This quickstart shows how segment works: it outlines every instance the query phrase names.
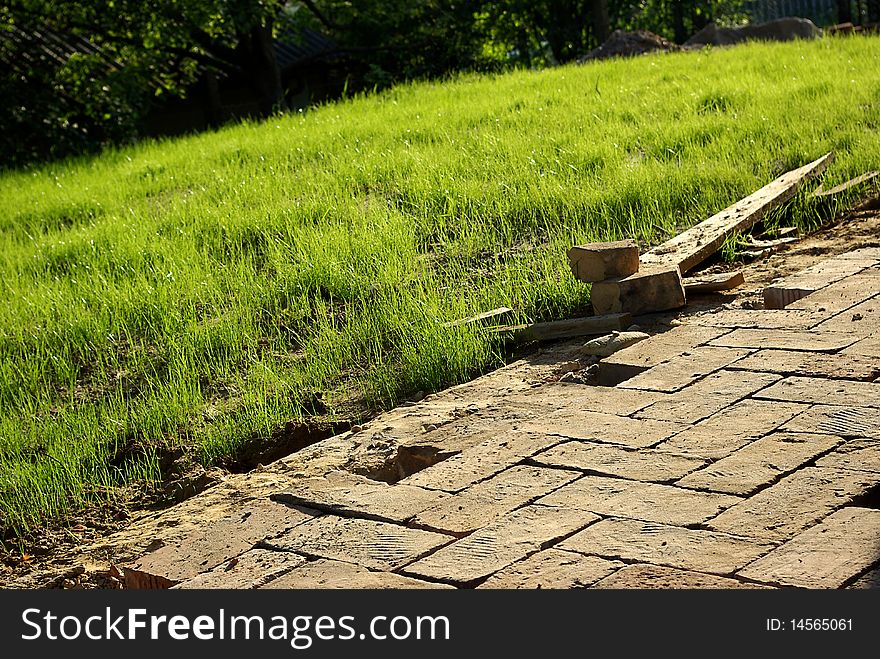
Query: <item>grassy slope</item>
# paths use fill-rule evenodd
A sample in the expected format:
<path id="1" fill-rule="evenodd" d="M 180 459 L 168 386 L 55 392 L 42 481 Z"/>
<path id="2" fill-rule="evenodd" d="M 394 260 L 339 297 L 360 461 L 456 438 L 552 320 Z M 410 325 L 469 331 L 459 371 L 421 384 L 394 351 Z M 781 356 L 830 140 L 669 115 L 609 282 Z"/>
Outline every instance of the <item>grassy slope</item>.
<path id="1" fill-rule="evenodd" d="M 588 292 L 568 274 L 563 250 L 575 241 L 629 237 L 653 242 L 722 208 L 773 178 L 832 149 L 839 157 L 825 180 L 836 183 L 880 165 L 880 38 L 852 38 L 707 51 L 410 86 L 284 118 L 116 152 L 88 161 L 0 177 L 0 526 L 19 531 L 107 492 L 110 486 L 158 475 L 152 447 L 190 446 L 205 464 L 231 452 L 247 437 L 267 436 L 286 421 L 308 414 L 316 391 L 332 403 L 362 393 L 373 407 L 388 406 L 410 391 L 440 388 L 501 363 L 501 347 L 478 329 L 444 329 L 441 322 L 505 304 L 527 318 L 549 318 L 585 307 Z M 801 204 L 800 221 L 809 222 L 809 209 Z"/>

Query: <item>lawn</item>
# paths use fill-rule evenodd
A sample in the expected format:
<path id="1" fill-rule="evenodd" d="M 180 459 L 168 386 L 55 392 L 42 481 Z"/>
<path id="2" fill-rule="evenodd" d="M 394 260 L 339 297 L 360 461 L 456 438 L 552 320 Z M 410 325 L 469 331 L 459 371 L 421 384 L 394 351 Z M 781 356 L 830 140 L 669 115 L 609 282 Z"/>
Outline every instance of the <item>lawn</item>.
<path id="1" fill-rule="evenodd" d="M 0 175 L 0 526 L 12 539 L 133 487 L 140 490 L 168 476 L 168 456 L 204 465 L 224 463 L 282 428 L 316 417 L 352 421 L 401 401 L 417 391 L 434 391 L 503 364 L 507 347 L 479 326 L 444 327 L 444 322 L 503 305 L 515 308 L 519 320 L 550 319 L 589 311 L 589 290 L 569 273 L 564 250 L 577 242 L 628 237 L 652 244 L 716 212 L 779 175 L 833 150 L 838 157 L 824 179 L 831 185 L 880 166 L 880 37 L 846 37 L 799 43 L 745 46 L 402 86 L 262 122 L 238 125 L 200 136 L 142 144 L 93 158 Z M 816 221 L 815 209 L 802 197 L 788 214 L 805 227 Z"/>

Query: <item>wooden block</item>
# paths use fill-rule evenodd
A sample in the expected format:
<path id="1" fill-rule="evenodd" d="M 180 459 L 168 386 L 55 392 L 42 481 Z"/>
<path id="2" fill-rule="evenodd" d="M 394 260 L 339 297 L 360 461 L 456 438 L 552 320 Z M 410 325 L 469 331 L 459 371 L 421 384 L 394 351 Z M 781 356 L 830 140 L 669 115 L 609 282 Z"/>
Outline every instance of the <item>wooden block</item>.
<path id="1" fill-rule="evenodd" d="M 804 182 L 822 173 L 833 160 L 833 152 L 828 154 L 800 168 L 788 172 L 752 194 L 688 230 L 648 252 L 642 256 L 642 265 L 651 264 L 659 266 L 677 265 L 683 274 L 710 256 L 718 250 L 727 236 L 750 228 L 770 211 L 793 198 Z"/>
<path id="2" fill-rule="evenodd" d="M 686 293 L 697 292 L 710 292 L 728 290 L 738 287 L 744 283 L 744 277 L 742 271 L 706 275 L 686 278 L 682 280 Z"/>
<path id="3" fill-rule="evenodd" d="M 521 342 L 542 341 L 578 337 L 583 336 L 604 334 L 627 327 L 631 324 L 631 316 L 627 313 L 615 313 L 613 314 L 601 315 L 524 325 L 504 326 L 491 329 L 495 333 L 512 332 L 515 342 Z"/>
<path id="4" fill-rule="evenodd" d="M 682 307 L 687 303 L 681 275 L 677 266 L 644 270 L 623 279 L 613 279 L 594 283 L 591 292 L 591 301 L 596 315 L 624 312 L 634 314 L 657 312 Z"/>
<path id="5" fill-rule="evenodd" d="M 586 282 L 597 282 L 612 278 L 626 277 L 638 271 L 639 267 L 639 250 L 637 244 L 632 239 L 612 242 L 593 243 L 572 247 L 567 253 L 572 271 L 576 279 Z"/>
<path id="6" fill-rule="evenodd" d="M 866 182 L 871 180 L 880 175 L 880 172 L 876 171 L 872 171 L 843 183 L 828 190 L 824 190 L 822 185 L 819 186 L 812 196 L 817 197 L 822 197 L 835 195 Z"/>

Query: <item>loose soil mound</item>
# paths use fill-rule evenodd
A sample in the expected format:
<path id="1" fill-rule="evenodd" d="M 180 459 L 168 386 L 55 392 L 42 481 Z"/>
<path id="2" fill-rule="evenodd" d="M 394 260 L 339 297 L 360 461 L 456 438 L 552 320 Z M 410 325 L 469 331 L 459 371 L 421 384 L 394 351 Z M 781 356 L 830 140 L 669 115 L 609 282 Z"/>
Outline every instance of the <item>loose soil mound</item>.
<path id="1" fill-rule="evenodd" d="M 580 64 L 587 61 L 607 59 L 615 57 L 627 57 L 659 51 L 679 51 L 681 47 L 670 41 L 658 35 L 648 31 L 625 32 L 620 30 L 615 30 L 607 41 L 597 48 L 591 51 L 578 60 Z"/>

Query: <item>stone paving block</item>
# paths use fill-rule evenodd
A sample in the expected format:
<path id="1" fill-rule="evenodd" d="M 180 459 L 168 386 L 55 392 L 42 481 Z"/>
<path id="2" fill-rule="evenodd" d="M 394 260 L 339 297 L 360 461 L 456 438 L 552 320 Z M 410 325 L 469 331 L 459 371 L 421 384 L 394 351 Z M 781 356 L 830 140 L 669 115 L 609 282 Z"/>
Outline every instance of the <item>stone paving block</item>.
<path id="1" fill-rule="evenodd" d="M 849 587 L 851 589 L 880 589 L 880 568 L 869 571 L 852 583 Z"/>
<path id="2" fill-rule="evenodd" d="M 616 446 L 579 441 L 571 441 L 559 445 L 542 452 L 531 459 L 531 463 L 560 468 L 575 469 L 597 474 L 615 476 L 632 480 L 662 482 L 671 482 L 704 465 L 705 460 L 651 449 L 631 450 Z"/>
<path id="3" fill-rule="evenodd" d="M 529 466 L 516 466 L 500 473 L 490 479 L 476 484 L 446 499 L 436 506 L 422 512 L 413 519 L 412 524 L 421 527 L 461 536 L 488 524 L 493 520 L 570 482 L 580 476 L 578 472 Z"/>
<path id="4" fill-rule="evenodd" d="M 611 278 L 626 277 L 638 271 L 639 267 L 639 249 L 637 244 L 633 239 L 600 243 L 591 243 L 570 248 L 567 253 L 571 269 L 575 278 L 584 282 L 597 282 Z"/>
<path id="5" fill-rule="evenodd" d="M 799 377 L 793 376 L 784 379 L 777 383 L 757 393 L 756 397 L 765 399 L 846 406 L 869 407 L 873 408 L 880 407 L 880 382 L 847 381 Z"/>
<path id="6" fill-rule="evenodd" d="M 673 568 L 653 565 L 636 564 L 627 566 L 597 583 L 593 588 L 610 589 L 759 589 L 765 587 L 738 581 L 734 579 Z"/>
<path id="7" fill-rule="evenodd" d="M 451 537 L 378 521 L 325 515 L 291 530 L 267 543 L 268 548 L 285 551 L 293 551 L 304 555 L 338 560 L 359 564 L 372 570 L 390 570 L 416 559 L 449 542 Z"/>
<path id="8" fill-rule="evenodd" d="M 680 486 L 746 496 L 763 486 L 768 485 L 781 476 L 796 469 L 844 441 L 834 435 L 775 432 L 749 444 L 726 457 L 684 477 L 676 483 Z"/>
<path id="9" fill-rule="evenodd" d="M 866 247 L 849 251 L 833 257 L 836 259 L 862 259 L 873 263 L 874 266 L 880 263 L 880 247 Z"/>
<path id="10" fill-rule="evenodd" d="M 444 493 L 404 484 L 389 484 L 342 471 L 333 471 L 322 477 L 293 479 L 288 490 L 272 495 L 273 500 L 289 505 L 297 505 L 345 516 L 360 517 L 382 521 L 401 522 L 408 520 L 424 509 L 435 506 L 448 496 Z"/>
<path id="11" fill-rule="evenodd" d="M 518 510 L 426 557 L 405 567 L 402 572 L 409 575 L 462 585 L 472 584 L 550 545 L 555 541 L 572 533 L 597 520 L 597 516 L 583 510 L 531 505 Z"/>
<path id="12" fill-rule="evenodd" d="M 306 558 L 290 552 L 276 551 L 264 549 L 252 549 L 219 565 L 211 570 L 200 574 L 193 578 L 173 586 L 172 589 L 252 589 L 260 587 L 296 568 L 306 563 Z"/>
<path id="13" fill-rule="evenodd" d="M 878 483 L 878 475 L 866 472 L 838 469 L 808 467 L 799 470 L 725 511 L 710 521 L 707 526 L 712 529 L 736 535 L 774 540 L 786 540 L 814 524 L 838 508 L 848 504 L 868 491 Z"/>
<path id="14" fill-rule="evenodd" d="M 745 539 L 726 534 L 703 530 L 695 530 L 649 522 L 621 519 L 606 519 L 590 526 L 558 544 L 557 548 L 590 555 L 633 562 L 648 562 L 697 571 L 728 575 L 772 550 L 775 545 L 771 543 Z"/>
<path id="15" fill-rule="evenodd" d="M 799 300 L 843 279 L 856 274 L 876 264 L 876 260 L 869 258 L 838 257 L 824 260 L 791 276 L 787 277 L 764 288 L 763 293 L 764 305 L 766 309 L 777 309 L 788 308 Z"/>
<path id="16" fill-rule="evenodd" d="M 833 451 L 817 461 L 815 466 L 839 469 L 848 469 L 871 472 L 876 474 L 880 473 L 880 440 L 853 440 L 840 445 Z"/>
<path id="17" fill-rule="evenodd" d="M 561 437 L 543 434 L 514 431 L 508 431 L 424 470 L 418 472 L 401 481 L 398 485 L 405 484 L 449 492 L 458 492 L 479 481 L 484 480 L 523 460 L 545 449 L 564 441 Z"/>
<path id="18" fill-rule="evenodd" d="M 210 528 L 188 534 L 147 554 L 123 569 L 126 588 L 167 588 L 177 583 L 187 580 L 251 549 L 257 542 L 313 521 L 318 512 L 298 509 L 265 499 L 242 505 L 241 509 L 234 514 L 213 523 Z"/>
<path id="19" fill-rule="evenodd" d="M 674 418 L 676 422 L 693 424 L 724 409 L 781 379 L 778 374 L 723 370 L 706 377 L 673 394 L 668 394 L 659 401 L 636 413 L 635 418 L 662 420 Z"/>
<path id="20" fill-rule="evenodd" d="M 880 296 L 875 296 L 846 310 L 819 324 L 814 328 L 819 331 L 846 333 L 856 335 L 861 339 L 869 336 L 880 328 Z"/>
<path id="21" fill-rule="evenodd" d="M 739 572 L 741 576 L 763 582 L 807 588 L 838 588 L 877 562 L 880 536 L 880 510 L 852 507 L 848 507 L 833 513 L 817 525 L 796 536 L 783 545 Z"/>
<path id="22" fill-rule="evenodd" d="M 532 431 L 556 435 L 572 439 L 590 440 L 623 445 L 635 448 L 647 447 L 659 443 L 685 428 L 684 424 L 663 420 L 654 420 L 638 419 L 597 412 L 584 412 L 568 410 L 561 410 L 524 425 L 522 429 Z"/>
<path id="23" fill-rule="evenodd" d="M 851 345 L 862 337 L 856 335 L 839 333 L 821 332 L 814 330 L 775 330 L 753 329 L 737 329 L 710 342 L 709 345 L 715 346 L 737 348 L 770 349 L 795 350 L 814 352 L 827 352 L 836 351 Z"/>
<path id="24" fill-rule="evenodd" d="M 669 393 L 678 391 L 704 376 L 725 367 L 750 353 L 749 349 L 735 349 L 711 347 L 705 346 L 696 348 L 648 370 L 618 385 L 618 389 L 628 389 L 651 390 Z"/>
<path id="25" fill-rule="evenodd" d="M 880 417 L 875 410 L 865 407 L 854 407 L 830 405 L 813 405 L 783 425 L 781 429 L 796 432 L 825 433 L 852 439 L 866 438 L 880 439 Z"/>
<path id="26" fill-rule="evenodd" d="M 683 526 L 698 524 L 716 516 L 719 512 L 743 500 L 737 497 L 720 494 L 699 492 L 671 486 L 597 476 L 586 476 L 539 499 L 538 503 L 549 506 L 588 511 L 605 516 L 616 516 Z"/>
<path id="27" fill-rule="evenodd" d="M 634 345 L 619 351 L 599 362 L 599 384 L 603 386 L 614 386 L 656 365 L 678 356 L 723 334 L 729 330 L 710 327 L 689 326 L 679 326 L 651 337 Z M 624 414 L 630 414 L 638 410 L 633 410 Z"/>
<path id="28" fill-rule="evenodd" d="M 533 555 L 526 559 L 513 564 L 496 573 L 479 586 L 478 589 L 575 589 L 586 588 L 622 567 L 623 563 L 551 548 Z"/>
<path id="29" fill-rule="evenodd" d="M 869 336 L 857 342 L 841 351 L 840 355 L 857 355 L 872 358 L 880 358 L 880 333 Z"/>
<path id="30" fill-rule="evenodd" d="M 727 368 L 731 370 L 750 370 L 808 377 L 816 377 L 873 381 L 880 376 L 880 362 L 876 359 L 855 355 L 833 354 L 769 349 L 758 351 L 731 364 Z"/>
<path id="31" fill-rule="evenodd" d="M 359 565 L 334 560 L 320 559 L 314 561 L 310 561 L 298 568 L 270 581 L 260 588 L 278 589 L 447 589 L 451 586 L 423 581 L 384 571 L 371 571 Z"/>
<path id="32" fill-rule="evenodd" d="M 829 285 L 790 304 L 787 308 L 811 310 L 823 312 L 842 312 L 880 293 L 880 269 L 874 268 L 868 268 L 856 274 Z"/>
<path id="33" fill-rule="evenodd" d="M 751 329 L 781 329 L 806 330 L 829 318 L 831 314 L 805 310 L 775 309 L 751 310 L 729 309 L 703 313 L 685 317 L 681 320 L 687 327 L 694 326 L 712 327 L 729 330 L 738 328 Z"/>
<path id="34" fill-rule="evenodd" d="M 505 404 L 512 407 L 521 407 L 529 411 L 531 418 L 560 410 L 571 411 L 588 411 L 627 416 L 644 408 L 662 398 L 662 394 L 652 392 L 630 391 L 614 388 L 575 384 L 553 383 L 534 388 L 530 391 L 508 396 L 505 400 Z"/>
<path id="35" fill-rule="evenodd" d="M 699 458 L 716 460 L 724 457 L 781 426 L 803 411 L 808 409 L 808 405 L 746 399 L 722 410 L 659 445 L 658 450 L 666 451 Z"/>

